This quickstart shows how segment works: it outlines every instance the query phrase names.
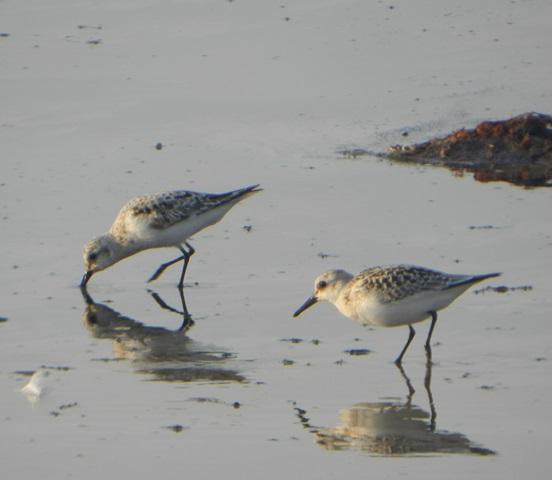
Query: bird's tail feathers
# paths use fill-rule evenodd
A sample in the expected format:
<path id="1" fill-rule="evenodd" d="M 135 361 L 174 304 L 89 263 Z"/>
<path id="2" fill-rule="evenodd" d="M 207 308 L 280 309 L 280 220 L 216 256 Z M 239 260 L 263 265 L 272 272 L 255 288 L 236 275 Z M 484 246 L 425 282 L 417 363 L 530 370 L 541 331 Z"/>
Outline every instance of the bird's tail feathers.
<path id="1" fill-rule="evenodd" d="M 235 201 L 239 199 L 243 199 L 255 193 L 262 191 L 258 184 L 253 185 L 236 190 L 216 195 L 216 197 L 219 201 L 219 205 L 222 205 L 226 203 Z"/>
<path id="2" fill-rule="evenodd" d="M 455 288 L 459 286 L 465 285 L 469 285 L 474 284 L 487 279 L 497 277 L 502 274 L 498 272 L 493 272 L 495 273 L 491 273 L 471 276 L 460 279 L 456 282 L 454 282 L 447 286 L 446 289 Z"/>

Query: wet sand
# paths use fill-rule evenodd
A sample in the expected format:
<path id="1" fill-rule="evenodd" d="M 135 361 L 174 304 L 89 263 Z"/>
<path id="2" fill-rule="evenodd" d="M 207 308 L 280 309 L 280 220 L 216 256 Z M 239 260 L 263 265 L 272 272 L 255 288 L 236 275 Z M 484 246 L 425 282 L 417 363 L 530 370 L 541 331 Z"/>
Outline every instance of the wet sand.
<path id="1" fill-rule="evenodd" d="M 100 475 L 141 478 L 162 475 L 166 478 L 343 478 L 355 476 L 438 478 L 449 475 L 473 478 L 543 478 L 548 471 L 550 368 L 552 237 L 549 189 L 529 190 L 498 183 L 482 184 L 438 169 L 391 165 L 371 158 L 345 159 L 336 152 L 344 145 L 378 149 L 402 142 L 407 128 L 410 142 L 525 111 L 552 112 L 548 65 L 550 5 L 536 0 L 522 4 L 429 2 L 416 6 L 401 2 L 362 5 L 347 1 L 263 5 L 248 1 L 157 4 L 153 2 L 52 3 L 4 1 L 0 50 L 3 60 L 3 102 L 0 138 L 3 150 L 0 184 L 0 223 L 4 263 L 0 271 L 0 363 L 2 468 L 12 478 L 94 478 Z M 342 317 L 329 305 L 318 305 L 296 320 L 291 315 L 311 292 L 315 275 L 338 266 L 354 272 L 372 265 L 404 262 L 460 273 L 504 272 L 491 286 L 532 286 L 531 290 L 468 292 L 440 314 L 435 333 L 430 384 L 423 349 L 428 324 L 421 324 L 404 362 L 404 375 L 391 363 L 407 338 L 407 329 L 366 329 Z M 159 264 L 178 254 L 169 250 L 148 252 L 127 260 L 91 279 L 88 303 L 77 286 L 82 274 L 81 248 L 88 239 L 106 230 L 122 203 L 136 194 L 180 188 L 217 192 L 259 182 L 265 191 L 235 207 L 219 224 L 197 235 L 192 242 L 197 251 L 189 266 L 185 296 L 195 325 L 181 330 L 182 316 L 159 305 L 148 289 L 179 311 L 178 272 L 170 269 L 154 285 L 144 283 Z M 34 399 L 19 391 L 39 367 L 47 367 L 44 395 Z M 443 452 L 444 440 L 458 447 Z M 366 349 L 365 356 L 346 353 Z"/>

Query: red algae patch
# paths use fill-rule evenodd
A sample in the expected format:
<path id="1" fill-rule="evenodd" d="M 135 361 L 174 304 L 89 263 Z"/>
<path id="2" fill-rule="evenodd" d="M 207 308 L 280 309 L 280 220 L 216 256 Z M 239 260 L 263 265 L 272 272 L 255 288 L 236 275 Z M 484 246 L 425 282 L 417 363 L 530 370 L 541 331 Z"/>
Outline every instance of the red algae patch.
<path id="1" fill-rule="evenodd" d="M 506 120 L 490 121 L 482 122 L 472 129 L 463 128 L 453 132 L 446 136 L 433 139 L 420 143 L 405 145 L 398 144 L 388 148 L 386 152 L 377 152 L 359 147 L 339 149 L 338 153 L 348 158 L 356 158 L 367 155 L 407 164 L 430 165 L 449 168 L 456 176 L 463 176 L 465 172 L 473 173 L 475 180 L 482 182 L 504 181 L 517 186 L 534 187 L 552 186 L 552 116 L 539 113 L 526 113 Z"/>
<path id="2" fill-rule="evenodd" d="M 383 156 L 394 161 L 442 166 L 448 167 L 461 176 L 465 171 L 473 173 L 475 180 L 483 182 L 505 181 L 522 187 L 552 186 L 552 116 L 538 113 L 526 113 L 506 120 L 480 122 L 474 129 L 460 129 L 444 137 L 406 146 L 400 145 L 391 146 Z"/>

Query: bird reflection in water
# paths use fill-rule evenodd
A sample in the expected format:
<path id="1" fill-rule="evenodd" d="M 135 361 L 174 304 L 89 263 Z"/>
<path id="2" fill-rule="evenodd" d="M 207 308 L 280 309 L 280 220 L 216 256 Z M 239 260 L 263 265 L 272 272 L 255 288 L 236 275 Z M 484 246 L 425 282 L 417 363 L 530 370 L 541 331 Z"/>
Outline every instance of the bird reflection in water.
<path id="1" fill-rule="evenodd" d="M 123 315 L 103 303 L 96 303 L 85 288 L 80 288 L 86 305 L 83 317 L 85 326 L 93 338 L 113 340 L 114 360 L 129 360 L 136 368 L 137 372 L 153 375 L 153 380 L 172 382 L 246 382 L 245 378 L 235 370 L 224 368 L 224 363 L 234 356 L 230 353 L 217 347 L 199 343 L 191 339 L 187 334 L 194 323 L 187 309 L 183 290 L 178 288 L 182 310 L 171 307 L 156 292 L 148 291 L 160 308 L 182 316 L 182 322 L 176 330 L 155 326 L 149 326 L 134 319 Z"/>
<path id="2" fill-rule="evenodd" d="M 410 456 L 444 454 L 495 455 L 495 452 L 470 441 L 464 434 L 436 429 L 436 410 L 431 389 L 431 375 L 432 363 L 427 361 L 424 385 L 428 397 L 429 411 L 411 403 L 415 392 L 410 380 L 402 367 L 398 367 L 408 389 L 407 401 L 364 402 L 356 404 L 342 410 L 340 414 L 342 424 L 332 428 L 315 427 L 311 423 L 306 410 L 295 408 L 296 414 L 305 428 L 313 434 L 318 445 L 328 450 L 343 450 L 352 449 L 364 451 L 374 455 L 389 456 Z"/>

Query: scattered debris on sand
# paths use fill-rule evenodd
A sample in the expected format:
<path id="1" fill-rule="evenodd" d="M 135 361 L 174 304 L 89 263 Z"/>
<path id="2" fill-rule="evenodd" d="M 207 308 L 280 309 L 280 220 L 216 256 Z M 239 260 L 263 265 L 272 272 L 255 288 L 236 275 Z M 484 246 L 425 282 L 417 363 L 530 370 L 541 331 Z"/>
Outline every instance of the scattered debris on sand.
<path id="1" fill-rule="evenodd" d="M 180 424 L 174 424 L 176 425 L 172 425 L 163 427 L 164 428 L 172 431 L 176 433 L 179 433 L 183 431 L 188 429 L 190 427 L 186 427 Z"/>
<path id="2" fill-rule="evenodd" d="M 97 30 L 101 30 L 104 28 L 100 25 L 95 25 L 97 26 L 89 25 L 78 25 L 77 28 L 80 29 L 88 29 Z"/>
<path id="3" fill-rule="evenodd" d="M 187 401 L 191 401 L 200 403 L 204 403 L 221 404 L 228 405 L 236 409 L 240 408 L 242 405 L 239 401 L 235 401 L 231 403 L 212 397 L 192 397 Z"/>
<path id="4" fill-rule="evenodd" d="M 474 293 L 479 294 L 490 292 L 501 293 L 505 293 L 513 291 L 530 291 L 534 288 L 530 285 L 524 285 L 520 286 L 510 287 L 503 285 L 498 286 L 489 286 L 475 290 Z"/>
<path id="5" fill-rule="evenodd" d="M 73 402 L 71 403 L 63 404 L 61 405 L 55 410 L 50 411 L 49 414 L 55 417 L 59 417 L 62 413 L 64 410 L 76 407 L 78 406 L 78 402 Z"/>
<path id="6" fill-rule="evenodd" d="M 358 356 L 367 355 L 371 353 L 371 350 L 363 348 L 358 348 L 360 349 L 353 349 L 345 350 L 344 354 L 345 353 L 346 353 L 352 356 Z"/>
<path id="7" fill-rule="evenodd" d="M 332 258 L 338 258 L 338 255 L 329 253 L 321 252 L 320 251 L 317 255 L 318 257 L 322 259 L 326 259 L 331 257 Z"/>
<path id="8" fill-rule="evenodd" d="M 288 342 L 293 344 L 297 344 L 308 341 L 301 338 L 291 337 L 293 338 L 283 338 L 279 340 L 283 342 Z M 311 338 L 310 343 L 314 345 L 318 345 L 321 343 L 319 339 L 312 339 Z"/>
<path id="9" fill-rule="evenodd" d="M 471 230 L 486 230 L 497 229 L 502 228 L 491 225 L 470 225 L 468 228 Z"/>
<path id="10" fill-rule="evenodd" d="M 459 176 L 467 172 L 472 172 L 476 181 L 485 182 L 504 181 L 515 185 L 527 187 L 552 186 L 552 115 L 530 112 L 505 120 L 482 122 L 473 129 L 460 129 L 446 136 L 411 145 L 397 145 L 390 147 L 386 153 L 375 154 L 379 157 L 399 162 L 448 167 Z M 356 158 L 361 155 L 374 155 L 374 152 L 357 148 L 340 151 L 344 156 Z"/>

